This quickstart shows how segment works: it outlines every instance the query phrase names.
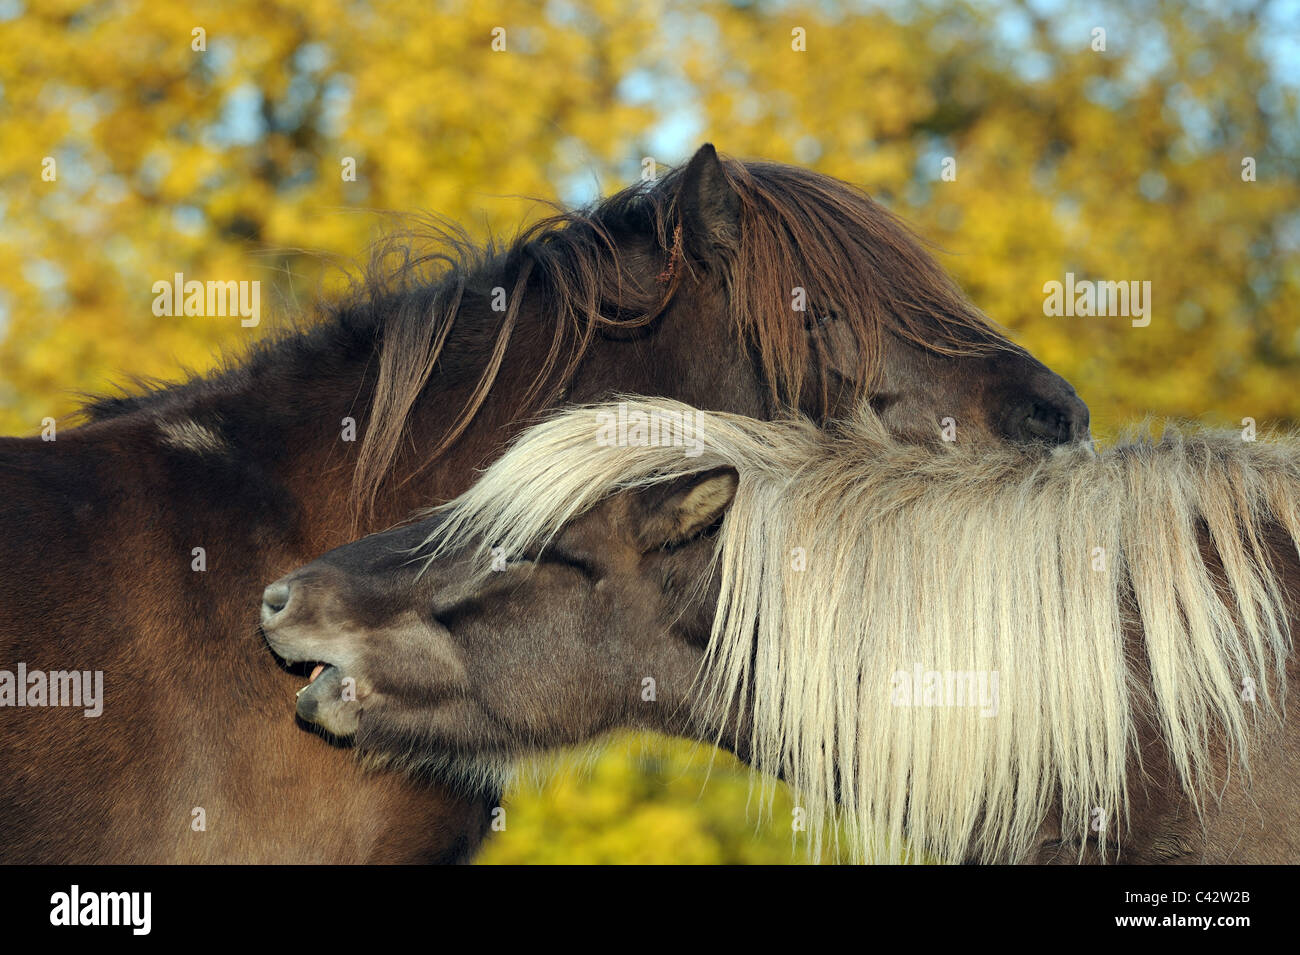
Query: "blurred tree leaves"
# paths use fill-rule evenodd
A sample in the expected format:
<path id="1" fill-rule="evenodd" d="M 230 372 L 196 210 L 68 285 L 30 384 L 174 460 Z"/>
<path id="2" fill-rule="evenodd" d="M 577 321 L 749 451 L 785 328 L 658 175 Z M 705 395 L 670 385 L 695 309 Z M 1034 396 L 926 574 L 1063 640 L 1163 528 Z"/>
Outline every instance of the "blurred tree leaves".
<path id="1" fill-rule="evenodd" d="M 332 258 L 354 259 L 386 221 L 373 210 L 435 210 L 484 236 L 488 223 L 507 234 L 540 210 L 520 196 L 573 199 L 611 190 L 638 175 L 643 156 L 676 163 L 704 138 L 730 154 L 803 163 L 864 186 L 946 251 L 941 258 L 981 307 L 1081 390 L 1101 435 L 1146 414 L 1291 425 L 1300 417 L 1295 385 L 1300 364 L 1300 23 L 1288 2 L 1137 2 L 1079 6 L 1059 1 L 901 4 L 578 0 L 402 3 L 397 0 L 234 0 L 215 4 L 0 0 L 0 423 L 5 433 L 33 434 L 43 417 L 72 410 L 77 390 L 101 390 L 133 373 L 174 378 L 267 329 L 242 329 L 237 319 L 154 317 L 151 284 L 172 277 L 262 280 L 265 323 L 300 314 L 335 281 Z M 566 773 L 542 790 L 524 785 L 507 803 L 510 823 L 487 850 L 486 861 L 792 861 L 788 799 L 760 824 L 743 774 L 724 756 L 702 786 L 708 754 L 686 744 L 621 740 L 586 773 Z M 1152 282 L 1151 326 L 1134 329 L 1127 319 L 1045 317 L 1043 285 L 1072 272 L 1080 279 Z M 1242 181 L 1243 158 L 1254 158 L 1257 182 Z M 956 160 L 956 180 L 940 178 L 944 157 Z M 57 180 L 41 179 L 45 157 L 56 160 Z M 505 28 L 505 51 L 491 49 L 495 27 Z M 356 161 L 356 182 L 341 176 L 345 159 Z M 1106 29 L 1106 50 L 1092 49 L 1097 27 Z M 794 28 L 804 30 L 805 51 L 791 48 Z"/>
<path id="2" fill-rule="evenodd" d="M 0 224 L 0 423 L 7 432 L 31 433 L 44 415 L 69 411 L 75 388 L 99 388 L 126 372 L 174 377 L 180 366 L 206 367 L 216 347 L 251 334 L 228 320 L 157 319 L 151 312 L 153 282 L 183 271 L 189 279 L 260 279 L 290 313 L 317 294 L 325 260 L 298 250 L 357 257 L 382 224 L 366 210 L 436 210 L 482 235 L 485 212 L 512 230 L 531 207 L 517 196 L 551 196 L 557 180 L 607 170 L 652 119 L 647 109 L 622 102 L 616 94 L 620 80 L 652 54 L 653 11 L 629 12 L 612 0 L 585 2 L 561 18 L 526 0 L 496 4 L 375 2 L 88 3 L 43 0 L 0 25 Z M 41 181 L 43 158 L 56 160 L 57 181 Z M 505 28 L 505 51 L 491 49 L 491 30 Z M 343 180 L 344 159 L 356 160 L 356 182 Z M 204 51 L 193 50 L 195 29 L 203 30 Z"/>
<path id="3" fill-rule="evenodd" d="M 505 803 L 506 829 L 493 833 L 479 861 L 486 864 L 785 864 L 807 861 L 806 845 L 795 832 L 789 791 L 778 785 L 769 811 L 759 812 L 760 792 L 744 768 L 731 756 L 691 742 L 623 734 L 591 760 L 551 759 L 529 767 Z"/>

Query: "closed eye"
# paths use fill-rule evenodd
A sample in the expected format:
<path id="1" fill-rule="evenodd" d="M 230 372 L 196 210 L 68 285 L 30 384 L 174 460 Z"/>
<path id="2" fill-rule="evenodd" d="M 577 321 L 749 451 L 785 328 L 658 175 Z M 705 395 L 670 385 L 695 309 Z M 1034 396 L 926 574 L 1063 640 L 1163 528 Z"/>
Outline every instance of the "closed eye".
<path id="1" fill-rule="evenodd" d="M 839 312 L 833 308 L 813 308 L 809 313 L 804 323 L 805 329 L 809 331 L 817 330 L 824 327 L 831 322 L 836 321 L 840 318 Z"/>
<path id="2" fill-rule="evenodd" d="M 531 547 L 517 558 L 508 561 L 505 569 L 516 567 L 535 567 L 545 564 L 558 565 L 572 568 L 592 580 L 600 579 L 595 566 L 590 562 L 566 552 L 552 544 L 539 552 L 535 547 Z"/>
<path id="3" fill-rule="evenodd" d="M 598 580 L 598 575 L 593 565 L 587 561 L 556 549 L 551 548 L 544 551 L 539 555 L 538 562 L 555 564 L 569 567 L 577 571 L 590 580 Z"/>

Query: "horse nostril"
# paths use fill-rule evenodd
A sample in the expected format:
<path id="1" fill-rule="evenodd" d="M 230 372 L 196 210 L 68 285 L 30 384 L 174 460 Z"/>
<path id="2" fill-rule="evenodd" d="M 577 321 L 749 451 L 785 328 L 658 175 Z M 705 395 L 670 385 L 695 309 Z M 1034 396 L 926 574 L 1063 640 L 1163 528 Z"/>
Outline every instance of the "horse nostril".
<path id="1" fill-rule="evenodd" d="M 266 588 L 263 594 L 261 616 L 264 623 L 280 613 L 288 605 L 291 594 L 291 589 L 289 583 L 282 581 L 277 581 Z"/>
<path id="2" fill-rule="evenodd" d="M 1023 441 L 1053 444 L 1064 444 L 1087 440 L 1089 436 L 1089 412 L 1086 405 L 1077 397 L 1073 397 L 1063 405 L 1032 403 L 1022 408 L 1012 421 L 1011 432 L 1013 436 Z"/>

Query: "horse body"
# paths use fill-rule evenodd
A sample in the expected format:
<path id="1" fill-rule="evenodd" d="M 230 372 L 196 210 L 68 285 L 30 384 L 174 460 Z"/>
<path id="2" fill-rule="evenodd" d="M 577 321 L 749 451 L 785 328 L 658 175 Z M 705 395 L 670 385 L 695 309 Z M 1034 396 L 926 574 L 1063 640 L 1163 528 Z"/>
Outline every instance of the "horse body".
<path id="1" fill-rule="evenodd" d="M 1293 702 L 1300 693 L 1300 659 L 1291 651 L 1277 680 L 1278 699 L 1292 701 L 1273 719 L 1261 720 L 1251 739 L 1248 768 L 1243 768 L 1221 732 L 1211 732 L 1207 747 L 1208 762 L 1219 769 L 1216 782 L 1197 804 L 1189 797 L 1171 763 L 1160 727 L 1147 712 L 1139 714 L 1136 750 L 1127 767 L 1131 784 L 1124 842 L 1109 856 L 1094 842 L 1063 839 L 1059 811 L 1051 811 L 1033 841 L 1033 851 L 1022 861 L 1034 864 L 1094 864 L 1112 862 L 1133 865 L 1294 865 L 1300 858 L 1300 834 L 1293 823 L 1300 806 L 1300 710 Z M 1300 561 L 1296 542 L 1284 526 L 1270 519 L 1261 527 L 1262 560 L 1285 586 L 1284 604 L 1286 631 L 1292 635 L 1300 633 Z M 1223 580 L 1223 567 L 1209 534 L 1202 528 L 1196 535 L 1200 557 L 1213 579 Z M 1130 621 L 1125 630 L 1130 659 L 1140 664 L 1146 655 L 1141 627 Z M 1222 597 L 1231 605 L 1232 593 L 1224 587 Z"/>
<path id="2" fill-rule="evenodd" d="M 1134 760 L 1128 769 L 1133 782 L 1124 842 L 1110 852 L 1102 852 L 1094 841 L 1063 838 L 1059 811 L 1051 811 L 1033 840 L 1034 849 L 1023 858 L 1003 861 L 1043 865 L 1064 865 L 1116 863 L 1130 865 L 1295 865 L 1300 858 L 1300 839 L 1294 823 L 1300 800 L 1300 788 L 1295 767 L 1300 764 L 1300 714 L 1294 704 L 1287 707 L 1279 722 L 1261 729 L 1251 748 L 1249 773 L 1233 765 L 1235 758 L 1219 741 L 1211 747 L 1210 761 L 1226 770 L 1220 785 L 1198 811 L 1171 769 L 1157 728 L 1146 725 L 1140 739 L 1141 761 Z M 1300 692 L 1300 669 L 1293 658 L 1288 663 L 1285 685 L 1288 698 Z M 1293 580 L 1300 580 L 1300 566 L 1294 566 Z M 1300 625 L 1300 617 L 1291 616 L 1292 629 Z"/>
<path id="3" fill-rule="evenodd" d="M 254 630 L 263 582 L 358 534 L 391 526 L 421 504 L 458 495 L 525 422 L 542 410 L 625 391 L 670 395 L 709 408 L 764 418 L 793 407 L 825 419 L 870 387 L 881 396 L 881 415 L 897 432 L 932 440 L 941 414 L 999 440 L 1069 441 L 1087 437 L 1087 411 L 1068 384 L 994 332 L 890 216 L 844 185 L 800 170 L 722 162 L 708 146 L 686 167 L 661 182 L 538 226 L 501 253 L 469 249 L 452 235 L 450 267 L 429 278 L 418 259 L 375 281 L 310 329 L 281 336 L 211 377 L 90 404 L 86 426 L 59 431 L 56 440 L 6 440 L 0 448 L 0 654 L 30 668 L 104 671 L 104 714 L 89 719 L 73 708 L 5 708 L 0 763 L 0 859 L 37 862 L 218 861 L 459 861 L 481 841 L 497 792 L 455 790 L 423 776 L 362 772 L 349 753 L 297 725 L 278 703 L 301 678 L 276 667 Z M 815 321 L 788 306 L 795 285 L 806 291 Z"/>
<path id="4" fill-rule="evenodd" d="M 897 443 L 868 409 L 836 429 L 702 413 L 661 401 L 633 406 L 644 415 L 660 414 L 660 442 L 614 446 L 599 437 L 609 406 L 571 410 L 528 431 L 471 489 L 425 522 L 353 542 L 268 587 L 262 626 L 277 654 L 324 667 L 296 701 L 299 716 L 348 739 L 371 760 L 416 771 L 459 752 L 479 759 L 447 766 L 467 780 L 495 778 L 523 753 L 588 741 L 613 728 L 647 728 L 725 745 L 771 779 L 785 778 L 809 816 L 810 850 L 820 855 L 823 834 L 856 858 L 1007 862 L 1296 862 L 1298 718 L 1286 697 L 1300 689 L 1293 636 L 1300 621 L 1300 442 L 1245 443 L 1237 432 L 1201 432 L 1125 442 L 1099 456 L 1087 448 L 926 447 Z M 706 440 L 691 453 L 662 435 L 679 420 Z M 354 699 L 336 692 L 349 676 L 359 688 Z"/>
<path id="5" fill-rule="evenodd" d="M 271 702 L 296 685 L 296 677 L 270 665 L 248 622 L 251 601 L 242 598 L 258 579 L 311 554 L 310 515 L 281 478 L 231 447 L 204 449 L 171 445 L 155 416 L 140 412 L 60 434 L 55 442 L 6 441 L 0 457 L 7 498 L 0 505 L 0 565 L 34 572 L 5 574 L 0 586 L 0 653 L 32 670 L 72 668 L 105 674 L 104 714 L 87 719 L 80 708 L 9 709 L 0 763 L 4 781 L 0 814 L 5 835 L 0 856 L 6 862 L 345 862 L 460 861 L 474 849 L 487 823 L 483 804 L 408 780 L 356 773 L 345 753 L 299 731 Z M 347 474 L 324 472 L 316 490 L 344 496 Z M 194 570 L 195 547 L 204 548 L 205 570 Z M 286 452 L 279 464 L 290 473 L 300 464 Z"/>

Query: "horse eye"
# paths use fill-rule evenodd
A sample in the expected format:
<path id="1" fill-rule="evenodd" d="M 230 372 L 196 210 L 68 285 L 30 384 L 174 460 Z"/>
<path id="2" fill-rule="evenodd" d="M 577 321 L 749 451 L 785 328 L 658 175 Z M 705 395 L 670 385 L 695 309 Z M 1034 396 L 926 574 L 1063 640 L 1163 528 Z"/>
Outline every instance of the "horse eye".
<path id="1" fill-rule="evenodd" d="M 809 331 L 826 326 L 830 322 L 838 320 L 840 316 L 837 310 L 833 308 L 813 309 L 809 318 L 804 321 L 805 329 Z"/>
<path id="2" fill-rule="evenodd" d="M 570 567 L 578 571 L 588 578 L 593 580 L 598 578 L 593 565 L 589 562 L 552 548 L 544 552 L 540 556 L 539 562 L 548 562 Z"/>

